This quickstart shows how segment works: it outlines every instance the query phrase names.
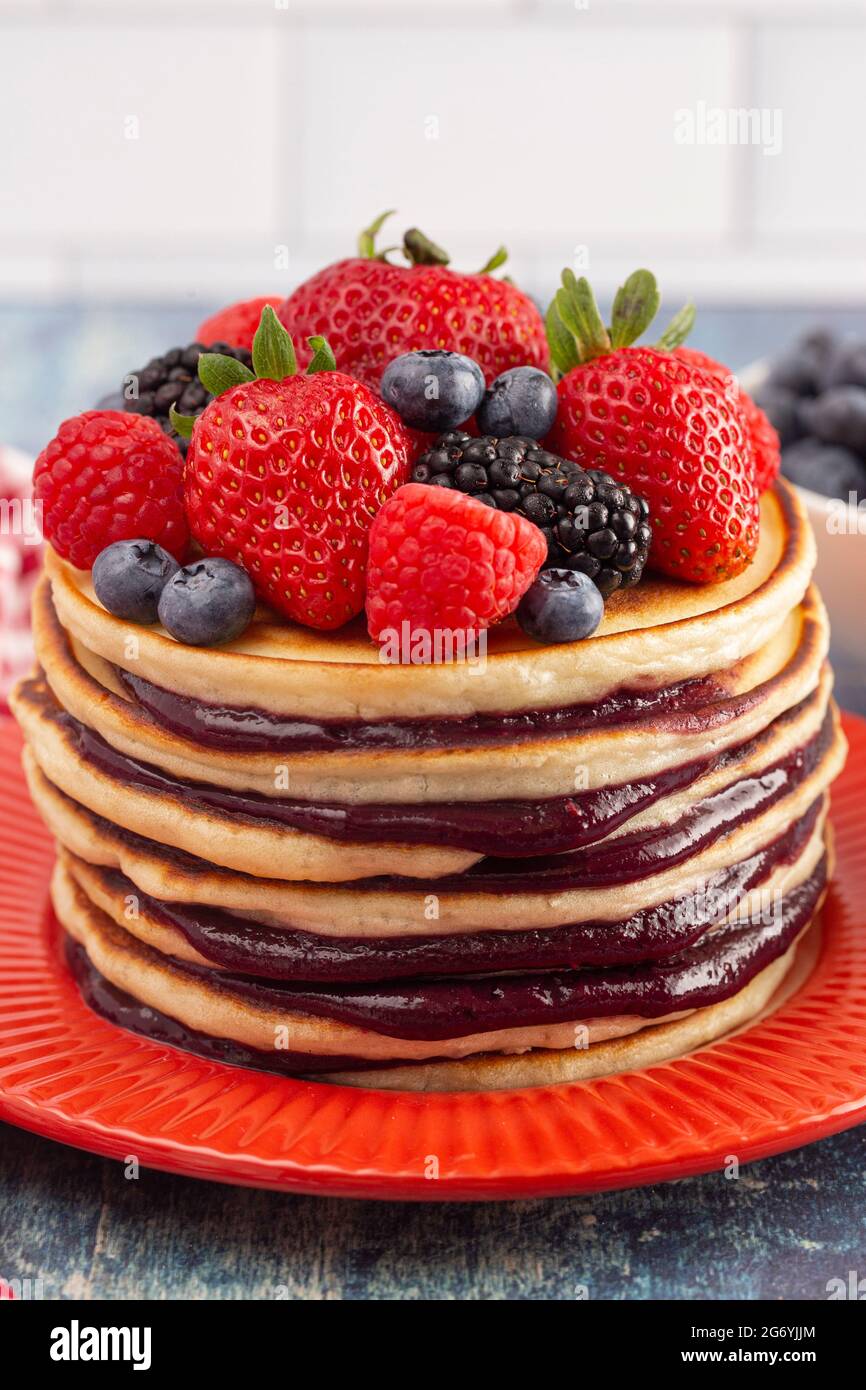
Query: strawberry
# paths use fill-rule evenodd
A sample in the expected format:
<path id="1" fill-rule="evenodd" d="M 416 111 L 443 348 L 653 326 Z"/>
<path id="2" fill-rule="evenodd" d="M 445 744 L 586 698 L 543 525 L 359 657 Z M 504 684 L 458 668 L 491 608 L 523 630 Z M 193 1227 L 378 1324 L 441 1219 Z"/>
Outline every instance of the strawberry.
<path id="1" fill-rule="evenodd" d="M 191 532 L 208 555 L 226 557 L 246 569 L 260 598 L 284 615 L 317 630 L 335 630 L 363 610 L 369 530 L 378 509 L 409 474 L 409 441 L 399 418 L 363 384 L 336 370 L 333 355 L 324 339 L 312 340 L 313 357 L 306 375 L 297 375 L 293 343 L 269 306 L 265 308 L 252 346 L 253 372 L 233 358 L 204 352 L 199 360 L 199 378 L 215 398 L 198 417 L 171 416 L 175 428 L 190 440 L 184 479 L 186 509 Z"/>
<path id="2" fill-rule="evenodd" d="M 738 401 L 745 417 L 747 432 L 751 441 L 755 462 L 756 482 L 759 493 L 763 492 L 774 482 L 780 471 L 781 461 L 781 447 L 778 434 L 765 413 L 740 386 L 735 375 L 731 371 L 702 352 L 686 346 L 675 348 L 675 355 L 697 367 L 721 378 Z"/>
<path id="3" fill-rule="evenodd" d="M 376 390 L 386 364 L 404 352 L 426 348 L 443 348 L 463 353 L 479 363 L 488 383 L 510 366 L 533 365 L 548 369 L 549 357 L 542 317 L 531 300 L 515 286 L 488 273 L 503 264 L 507 253 L 501 248 L 479 274 L 463 274 L 447 268 L 449 256 L 415 229 L 406 232 L 402 249 L 409 263 L 406 267 L 387 261 L 388 252 L 375 254 L 375 237 L 388 214 L 382 216 L 359 237 L 359 256 L 340 261 L 324 269 L 299 286 L 281 305 L 277 314 L 292 336 L 326 335 L 343 369 Z"/>
<path id="4" fill-rule="evenodd" d="M 197 330 L 196 341 L 204 345 L 223 344 L 238 348 L 251 348 L 254 336 L 259 324 L 262 310 L 268 305 L 275 307 L 281 303 L 281 295 L 269 295 L 235 303 L 224 308 L 204 321 Z"/>
<path id="5" fill-rule="evenodd" d="M 447 488 L 411 483 L 399 489 L 378 513 L 371 528 L 367 613 L 369 633 L 374 640 L 401 645 L 405 636 L 414 651 L 428 654 L 447 637 L 460 655 L 479 633 L 514 611 L 547 559 L 547 543 L 540 529 L 518 514 L 498 511 L 473 498 Z"/>
<path id="6" fill-rule="evenodd" d="M 564 374 L 558 385 L 558 417 L 546 441 L 549 448 L 589 469 L 602 469 L 648 499 L 653 536 L 648 563 L 652 569 L 692 582 L 715 582 L 736 576 L 752 561 L 759 539 L 759 514 L 754 455 L 743 410 L 729 383 L 676 353 L 695 316 L 690 304 L 676 316 L 655 347 L 631 346 L 651 323 L 660 302 L 654 276 L 644 270 L 635 272 L 615 296 L 610 330 L 602 323 L 590 286 L 567 270 L 547 317 L 553 359 Z"/>

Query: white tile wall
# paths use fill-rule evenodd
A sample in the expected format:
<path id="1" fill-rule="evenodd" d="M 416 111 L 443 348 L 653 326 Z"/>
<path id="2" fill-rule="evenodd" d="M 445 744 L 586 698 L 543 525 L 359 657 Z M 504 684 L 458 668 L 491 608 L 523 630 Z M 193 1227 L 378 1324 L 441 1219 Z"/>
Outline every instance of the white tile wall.
<path id="1" fill-rule="evenodd" d="M 212 299 L 287 287 L 325 259 L 350 251 L 358 226 L 389 205 L 448 245 L 461 265 L 481 264 L 500 238 L 508 241 L 520 277 L 543 296 L 578 247 L 587 249 L 591 273 L 603 289 L 640 261 L 663 269 L 670 296 L 690 290 L 705 297 L 866 299 L 866 188 L 856 161 L 866 122 L 866 2 L 860 0 L 658 0 L 438 0 L 435 6 L 387 0 L 0 0 L 0 285 L 0 297 L 79 295 L 129 298 L 198 292 Z M 675 143 L 674 111 L 764 105 L 783 110 L 783 153 L 769 158 L 760 149 Z M 275 251 L 288 247 L 288 269 L 275 265 Z"/>
<path id="2" fill-rule="evenodd" d="M 3 38 L 3 75 L 0 84 L 0 124 L 13 138 L 3 138 L 3 190 L 10 201 L 7 230 L 29 244 L 92 247 L 98 256 L 115 247 L 125 253 L 158 238 L 168 240 L 177 230 L 188 245 L 216 234 L 218 240 L 252 237 L 274 222 L 276 190 L 273 174 L 281 146 L 278 53 L 268 29 L 225 24 L 154 26 L 49 23 L 10 26 Z"/>
<path id="3" fill-rule="evenodd" d="M 336 236 L 397 198 L 420 222 L 440 228 L 442 236 L 466 235 L 481 251 L 501 232 L 523 247 L 547 243 L 567 252 L 574 243 L 631 242 L 639 219 L 642 234 L 716 243 L 730 231 L 730 150 L 691 150 L 673 143 L 673 112 L 702 98 L 727 105 L 733 100 L 736 82 L 733 33 L 719 26 L 675 29 L 643 24 L 629 29 L 626 43 L 574 13 L 567 24 L 519 23 L 490 28 L 479 23 L 421 28 L 408 45 L 406 29 L 387 26 L 376 29 L 315 27 L 307 30 L 306 88 L 315 93 L 321 116 L 309 124 L 304 145 L 304 232 L 311 237 L 318 227 Z"/>
<path id="4" fill-rule="evenodd" d="M 784 109 L 784 135 L 782 155 L 769 161 L 756 188 L 756 233 L 762 241 L 784 246 L 799 241 L 820 247 L 827 236 L 841 244 L 848 240 L 861 252 L 866 231 L 866 183 L 862 153 L 866 127 L 866 41 L 863 27 L 839 22 L 826 26 L 813 22 L 781 29 L 766 27 L 758 31 L 755 49 L 757 102 Z"/>

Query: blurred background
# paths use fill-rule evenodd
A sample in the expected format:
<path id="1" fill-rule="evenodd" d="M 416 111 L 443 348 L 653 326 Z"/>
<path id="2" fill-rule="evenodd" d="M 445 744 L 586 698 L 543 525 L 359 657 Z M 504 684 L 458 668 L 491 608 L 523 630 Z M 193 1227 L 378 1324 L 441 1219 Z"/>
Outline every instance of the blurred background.
<path id="1" fill-rule="evenodd" d="M 0 149 L 0 298 L 4 353 L 2 434 L 13 443 L 37 450 L 52 426 L 148 355 L 193 332 L 203 312 L 233 298 L 288 289 L 324 263 L 352 251 L 357 231 L 385 208 L 398 207 L 401 225 L 418 224 L 449 249 L 458 268 L 480 267 L 501 241 L 511 251 L 510 274 L 545 303 L 566 263 L 585 269 L 603 298 L 636 263 L 655 269 L 669 307 L 692 294 L 701 308 L 695 341 L 738 367 L 823 309 L 843 314 L 866 303 L 866 184 L 856 158 L 866 121 L 866 4 L 857 0 L 500 0 L 440 0 L 430 6 L 371 0 L 0 0 L 0 116 L 7 134 Z M 32 368 L 34 350 L 51 364 L 52 384 Z"/>
<path id="2" fill-rule="evenodd" d="M 32 455 L 63 418 L 89 406 L 155 353 L 190 340 L 202 315 L 235 298 L 288 290 L 322 264 L 353 251 L 357 231 L 387 207 L 399 208 L 395 229 L 416 223 L 450 251 L 456 268 L 480 268 L 503 241 L 511 253 L 508 271 L 545 305 L 565 264 L 589 275 L 603 301 L 636 264 L 655 269 L 670 312 L 691 295 L 700 307 L 693 343 L 736 368 L 785 347 L 802 328 L 823 322 L 841 330 L 866 330 L 866 187 L 859 155 L 866 119 L 866 4 L 858 0 L 493 0 L 440 0 L 429 6 L 384 0 L 0 0 L 0 342 L 0 440 Z"/>

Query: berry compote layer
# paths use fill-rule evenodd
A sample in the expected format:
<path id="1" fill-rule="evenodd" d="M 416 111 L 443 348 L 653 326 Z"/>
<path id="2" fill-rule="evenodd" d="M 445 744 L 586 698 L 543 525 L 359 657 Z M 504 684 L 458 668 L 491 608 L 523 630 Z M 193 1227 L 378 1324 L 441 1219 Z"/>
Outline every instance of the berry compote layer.
<path id="1" fill-rule="evenodd" d="M 522 970 L 551 970 L 630 965 L 671 956 L 690 947 L 729 913 L 742 897 L 766 882 L 774 872 L 796 861 L 814 833 L 822 803 L 819 798 L 805 815 L 772 843 L 743 860 L 708 877 L 695 891 L 641 910 L 625 920 L 580 922 L 556 928 L 380 938 L 359 936 L 329 937 L 298 929 L 257 923 L 208 906 L 160 902 L 142 893 L 119 871 L 102 871 L 100 877 L 110 893 L 126 900 L 136 894 L 144 917 L 177 930 L 202 957 L 227 970 L 266 979 L 318 982 L 359 982 Z"/>
<path id="2" fill-rule="evenodd" d="M 616 819 L 603 820 L 588 832 L 578 810 L 569 809 L 582 798 L 557 798 L 554 803 L 494 802 L 412 808 L 405 806 L 339 806 L 334 823 L 353 827 L 346 839 L 380 841 L 391 836 L 422 844 L 451 844 L 452 823 L 469 813 L 480 820 L 474 844 L 496 845 L 499 850 L 459 874 L 447 874 L 434 880 L 438 890 L 485 892 L 525 892 L 529 873 L 534 890 L 561 891 L 567 888 L 623 883 L 684 861 L 747 820 L 752 820 L 798 787 L 820 764 L 834 740 L 834 715 L 828 710 L 820 730 L 808 743 L 755 775 L 743 777 L 691 806 L 677 821 L 603 838 L 635 811 L 612 796 Z M 157 768 L 127 757 L 65 712 L 58 716 L 74 733 L 85 761 L 125 784 L 175 795 L 185 803 L 231 813 L 231 817 L 332 834 L 320 817 L 322 803 L 290 801 L 178 781 Z M 552 834 L 529 840 L 540 816 L 557 817 L 567 830 L 566 852 L 543 853 L 555 841 Z M 359 881 L 359 886 L 403 888 L 410 880 L 372 877 Z M 654 801 L 667 789 L 651 779 L 644 804 Z M 687 782 L 695 777 L 694 765 L 687 770 Z M 595 803 L 605 809 L 605 793 Z"/>
<path id="3" fill-rule="evenodd" d="M 823 858 L 809 878 L 785 896 L 763 920 L 725 923 L 696 945 L 662 961 L 608 969 L 424 980 L 393 985 L 280 985 L 222 971 L 217 975 L 221 992 L 250 1003 L 366 1029 L 389 1038 L 433 1043 L 507 1029 L 584 1021 L 628 1015 L 649 1021 L 720 1002 L 744 988 L 763 968 L 786 952 L 814 917 L 826 883 L 826 862 Z M 211 969 L 176 962 L 172 968 L 187 980 L 205 985 L 216 977 Z M 111 993 L 94 991 L 89 1000 L 94 1007 L 112 1009 Z M 73 947 L 73 960 L 86 987 L 94 978 Z M 330 1069 L 342 1066 L 346 1059 L 329 1059 Z M 137 1027 L 134 1010 L 124 1024 Z M 294 1071 L 307 1069 L 294 1058 Z"/>
<path id="4" fill-rule="evenodd" d="M 351 803 L 313 801 L 234 791 L 206 783 L 183 782 L 157 767 L 119 752 L 96 732 L 64 712 L 57 716 L 73 733 L 81 756 L 95 767 L 131 787 L 182 797 L 185 804 L 282 826 L 332 839 L 368 843 L 394 842 L 466 849 L 485 856 L 517 858 L 548 858 L 596 844 L 662 798 L 692 785 L 711 770 L 730 768 L 734 778 L 737 764 L 758 749 L 763 734 L 712 758 L 689 761 L 633 782 L 577 792 L 571 796 L 532 800 L 419 803 Z M 758 810 L 766 803 L 769 777 L 780 787 L 809 764 L 809 749 L 820 753 L 827 748 L 812 741 L 805 749 L 793 751 L 783 762 L 734 784 L 743 787 L 738 798 L 726 798 L 745 812 L 746 784 L 753 785 L 752 801 Z M 776 719 L 780 729 L 797 718 L 808 702 L 804 701 Z M 648 846 L 663 833 L 661 828 L 644 832 Z M 619 836 L 616 844 L 624 849 L 626 836 Z M 831 723 L 825 720 L 824 733 L 832 734 Z"/>
<path id="5" fill-rule="evenodd" d="M 758 688 L 732 697 L 714 675 L 685 681 L 659 689 L 616 691 L 595 703 L 516 712 L 382 720 L 373 723 L 348 719 L 316 720 L 289 715 L 279 716 L 257 707 L 238 708 L 201 701 L 164 689 L 116 665 L 115 675 L 134 700 L 166 730 L 206 747 L 228 752 L 302 753 L 362 749 L 414 750 L 521 742 L 628 724 L 650 717 L 662 718 L 667 728 L 690 727 L 699 710 L 703 727 L 726 723 L 753 707 L 766 693 Z"/>

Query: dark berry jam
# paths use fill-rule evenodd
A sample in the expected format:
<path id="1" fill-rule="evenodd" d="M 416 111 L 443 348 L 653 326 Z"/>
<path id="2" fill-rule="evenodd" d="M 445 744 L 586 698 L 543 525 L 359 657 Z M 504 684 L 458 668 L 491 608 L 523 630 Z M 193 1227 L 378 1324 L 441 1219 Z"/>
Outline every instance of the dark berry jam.
<path id="1" fill-rule="evenodd" d="M 809 879 L 775 904 L 764 920 L 727 923 L 689 949 L 661 961 L 608 969 L 439 979 L 395 984 L 295 986 L 264 982 L 220 971 L 219 984 L 237 997 L 275 1009 L 336 1021 L 401 1040 L 437 1041 L 512 1028 L 533 1027 L 631 1014 L 649 1020 L 677 1012 L 705 1007 L 734 995 L 792 944 L 816 911 L 827 878 L 824 858 Z M 153 1027 L 164 1030 L 165 1018 L 139 1006 L 124 1024 L 138 1029 L 150 1014 Z M 214 980 L 213 970 L 176 961 L 173 968 L 194 981 Z M 102 1002 L 116 1022 L 118 1002 L 103 991 L 98 999 L 91 983 L 85 997 L 98 1011 Z M 279 1068 L 309 1071 L 316 1065 L 284 1053 Z M 174 1023 L 172 1038 L 160 1033 L 160 1040 L 184 1044 L 185 1029 Z M 327 1064 L 331 1070 L 346 1064 L 347 1059 L 330 1058 Z M 237 1045 L 222 1043 L 228 1061 Z M 269 1065 L 277 1059 L 268 1054 Z"/>
<path id="2" fill-rule="evenodd" d="M 665 958 L 691 946 L 746 893 L 765 881 L 776 868 L 796 860 L 814 830 L 821 804 L 816 800 L 809 812 L 776 841 L 739 863 L 708 877 L 699 890 L 639 911 L 626 920 L 583 922 L 554 928 L 378 938 L 325 936 L 297 929 L 256 923 L 207 906 L 159 902 L 143 894 L 118 871 L 103 871 L 103 879 L 118 896 L 136 894 L 146 915 L 180 931 L 190 945 L 211 962 L 233 972 L 269 979 L 314 982 L 360 982 L 521 970 L 552 970 L 624 965 Z"/>
<path id="3" fill-rule="evenodd" d="M 204 702 L 166 690 L 116 666 L 117 677 L 142 709 L 164 728 L 199 745 L 229 752 L 291 753 L 383 749 L 415 751 L 429 748 L 462 747 L 515 743 L 575 734 L 652 718 L 654 726 L 695 731 L 720 726 L 739 716 L 765 696 L 770 683 L 731 697 L 721 679 L 711 676 L 689 680 L 658 689 L 622 689 L 594 703 L 508 713 L 485 713 L 432 718 L 420 717 L 369 722 L 350 719 L 319 720 L 290 715 L 276 715 L 255 707 L 239 708 Z"/>
<path id="4" fill-rule="evenodd" d="M 709 759 L 680 764 L 644 779 L 558 797 L 532 800 L 420 803 L 359 803 L 317 802 L 228 790 L 206 783 L 184 783 L 155 766 L 120 753 L 95 732 L 62 711 L 55 716 L 74 732 L 81 755 L 100 770 L 132 787 L 181 798 L 191 808 L 215 810 L 253 821 L 258 820 L 331 839 L 365 843 L 400 842 L 462 849 L 486 856 L 532 859 L 540 867 L 538 856 L 556 856 L 596 844 L 663 796 L 690 786 L 712 768 L 732 767 L 739 758 L 750 755 L 766 733 Z M 805 702 L 780 716 L 773 727 L 780 727 L 800 715 Z M 659 831 L 641 834 L 649 844 Z M 616 845 L 631 849 L 623 836 Z"/>
<path id="5" fill-rule="evenodd" d="M 97 1014 L 118 1026 L 162 1044 L 166 1044 L 223 1064 L 271 1072 L 285 1076 L 351 1069 L 363 1070 L 373 1065 L 362 1059 L 338 1056 L 320 1057 L 286 1051 L 264 1052 L 231 1040 L 212 1037 L 189 1028 L 171 1017 L 140 1002 L 108 981 L 92 964 L 83 946 L 67 936 L 65 946 L 66 958 L 85 1003 Z"/>

